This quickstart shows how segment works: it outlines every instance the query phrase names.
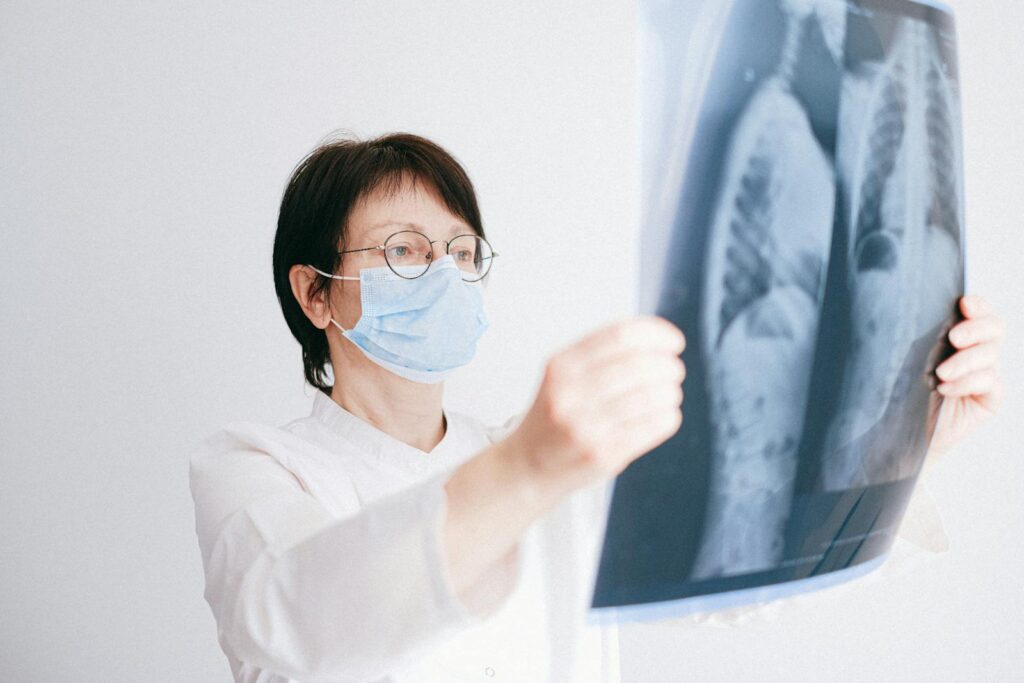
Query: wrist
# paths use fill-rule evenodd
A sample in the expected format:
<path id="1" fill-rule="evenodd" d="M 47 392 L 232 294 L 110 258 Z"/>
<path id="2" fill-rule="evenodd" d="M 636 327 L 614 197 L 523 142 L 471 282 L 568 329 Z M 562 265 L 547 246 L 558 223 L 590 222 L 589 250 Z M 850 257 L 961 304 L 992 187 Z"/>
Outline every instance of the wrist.
<path id="1" fill-rule="evenodd" d="M 507 482 L 511 495 L 516 499 L 523 510 L 527 510 L 532 518 L 540 517 L 555 506 L 568 492 L 556 482 L 539 470 L 532 462 L 527 451 L 521 443 L 513 435 L 494 444 L 492 452 L 496 465 L 501 471 L 503 481 Z"/>

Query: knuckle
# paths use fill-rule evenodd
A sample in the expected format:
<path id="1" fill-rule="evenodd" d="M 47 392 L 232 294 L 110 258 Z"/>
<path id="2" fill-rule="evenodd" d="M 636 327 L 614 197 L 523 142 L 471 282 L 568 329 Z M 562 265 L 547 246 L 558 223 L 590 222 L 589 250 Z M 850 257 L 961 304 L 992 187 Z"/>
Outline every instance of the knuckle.
<path id="1" fill-rule="evenodd" d="M 565 362 L 564 360 L 565 356 L 563 352 L 551 358 L 548 362 L 545 368 L 545 378 L 555 379 L 562 374 Z"/>
<path id="2" fill-rule="evenodd" d="M 682 401 L 683 393 L 681 385 L 674 383 L 664 386 L 664 392 L 665 404 L 674 406 L 679 404 Z"/>
<path id="3" fill-rule="evenodd" d="M 544 382 L 553 393 L 557 393 L 562 391 L 570 371 L 570 358 L 566 355 L 562 354 L 555 357 L 549 361 L 545 369 L 544 378 Z"/>
<path id="4" fill-rule="evenodd" d="M 676 340 L 676 346 L 679 352 L 685 349 L 686 343 L 686 337 L 682 330 L 675 324 L 667 321 L 666 324 L 672 337 Z"/>
<path id="5" fill-rule="evenodd" d="M 664 435 L 670 436 L 676 433 L 682 423 L 682 414 L 681 410 L 678 409 L 671 411 L 670 417 L 666 415 L 664 431 Z"/>
<path id="6" fill-rule="evenodd" d="M 547 398 L 544 404 L 544 414 L 548 421 L 557 427 L 563 426 L 567 419 L 566 411 L 564 405 L 564 399 L 556 392 L 552 392 Z"/>
<path id="7" fill-rule="evenodd" d="M 671 357 L 663 364 L 659 365 L 657 378 L 659 382 L 666 384 L 680 385 L 685 378 L 685 367 L 677 357 Z"/>
<path id="8" fill-rule="evenodd" d="M 609 331 L 609 339 L 620 346 L 625 343 L 628 337 L 628 331 L 630 323 L 627 320 L 614 324 Z"/>

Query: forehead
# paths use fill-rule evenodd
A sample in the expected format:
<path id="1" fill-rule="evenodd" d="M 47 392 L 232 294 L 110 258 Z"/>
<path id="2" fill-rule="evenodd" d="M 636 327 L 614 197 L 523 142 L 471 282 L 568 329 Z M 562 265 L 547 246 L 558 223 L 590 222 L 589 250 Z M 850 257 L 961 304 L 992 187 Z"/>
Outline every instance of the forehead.
<path id="1" fill-rule="evenodd" d="M 382 240 L 392 233 L 402 230 L 416 230 L 422 232 L 432 239 L 446 239 L 456 235 L 475 232 L 466 221 L 449 210 L 438 193 L 423 182 L 418 182 L 415 188 L 406 181 L 399 191 L 390 197 L 378 192 L 363 197 L 353 209 L 349 217 L 347 229 L 349 240 L 369 238 Z"/>

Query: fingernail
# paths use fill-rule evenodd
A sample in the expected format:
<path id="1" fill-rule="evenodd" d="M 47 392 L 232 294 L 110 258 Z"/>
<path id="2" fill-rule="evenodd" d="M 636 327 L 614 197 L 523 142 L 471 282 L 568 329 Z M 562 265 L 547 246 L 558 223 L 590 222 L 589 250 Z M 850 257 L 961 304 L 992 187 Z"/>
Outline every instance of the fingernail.
<path id="1" fill-rule="evenodd" d="M 944 395 L 949 393 L 950 389 L 950 385 L 947 383 L 942 383 L 936 388 L 939 393 Z"/>

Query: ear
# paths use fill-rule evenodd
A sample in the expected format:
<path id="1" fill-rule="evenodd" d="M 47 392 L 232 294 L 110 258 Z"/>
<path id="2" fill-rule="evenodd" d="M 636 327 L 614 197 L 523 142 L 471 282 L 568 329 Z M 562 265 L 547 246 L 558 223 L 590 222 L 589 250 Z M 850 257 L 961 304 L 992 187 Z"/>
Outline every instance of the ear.
<path id="1" fill-rule="evenodd" d="M 313 269 L 301 264 L 294 264 L 289 271 L 289 279 L 293 295 L 307 317 L 318 329 L 324 329 L 329 325 L 330 313 L 326 298 L 328 289 L 313 293 L 318 275 Z"/>

